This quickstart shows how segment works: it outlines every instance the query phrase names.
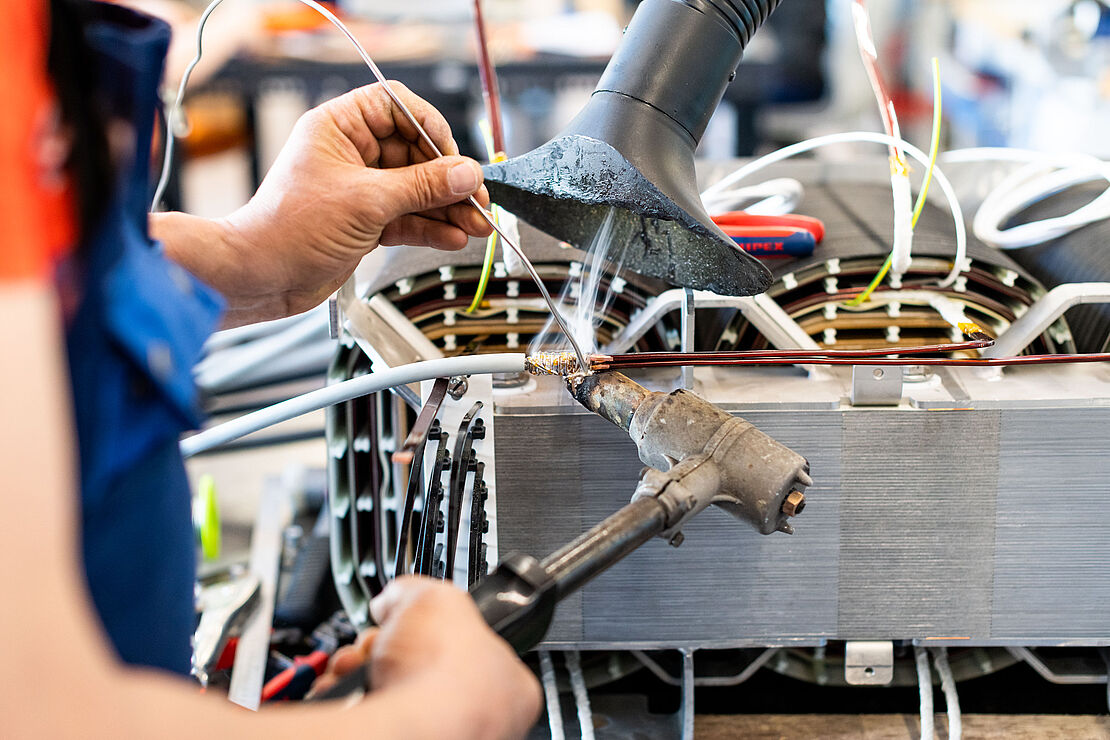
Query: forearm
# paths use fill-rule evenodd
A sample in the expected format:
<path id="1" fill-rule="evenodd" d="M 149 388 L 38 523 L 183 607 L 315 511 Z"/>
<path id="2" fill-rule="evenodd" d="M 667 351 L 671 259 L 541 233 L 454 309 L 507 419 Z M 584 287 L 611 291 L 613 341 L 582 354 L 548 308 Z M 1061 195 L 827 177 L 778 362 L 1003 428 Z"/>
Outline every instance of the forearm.
<path id="1" fill-rule="evenodd" d="M 256 264 L 240 234 L 228 219 L 213 220 L 178 212 L 150 214 L 149 223 L 152 236 L 164 244 L 167 256 L 220 293 L 228 303 L 223 322 L 225 328 L 289 316 L 287 299 L 267 276 L 263 266 Z"/>
<path id="2" fill-rule="evenodd" d="M 111 720 L 105 730 L 112 729 L 112 737 L 159 737 L 171 740 L 195 740 L 199 738 L 242 738 L 261 737 L 270 740 L 316 738 L 374 738 L 384 740 L 486 740 L 494 737 L 479 708 L 467 712 L 452 694 L 465 695 L 466 691 L 450 688 L 450 677 L 445 676 L 375 692 L 352 707 L 344 707 L 342 701 L 314 703 L 288 703 L 265 706 L 257 713 L 242 710 L 222 698 L 197 696 L 178 681 L 129 671 L 130 675 L 120 683 L 120 697 L 126 696 L 124 706 L 118 705 L 117 720 Z M 435 700 L 435 711 L 428 711 L 428 702 Z"/>
<path id="3" fill-rule="evenodd" d="M 462 740 L 487 738 L 482 723 L 454 713 L 440 702 L 446 683 L 413 684 L 373 693 L 354 706 L 345 707 L 341 701 L 333 702 L 265 705 L 255 714 L 230 704 L 224 697 L 202 696 L 181 682 L 147 673 L 127 670 L 118 672 L 116 719 L 106 718 L 104 737 L 161 737 L 170 740 L 195 740 L 199 737 L 210 738 L 264 737 L 270 740 L 315 738 L 378 738 L 384 740 L 441 740 L 448 737 Z M 437 711 L 428 711 L 430 697 L 435 697 Z"/>

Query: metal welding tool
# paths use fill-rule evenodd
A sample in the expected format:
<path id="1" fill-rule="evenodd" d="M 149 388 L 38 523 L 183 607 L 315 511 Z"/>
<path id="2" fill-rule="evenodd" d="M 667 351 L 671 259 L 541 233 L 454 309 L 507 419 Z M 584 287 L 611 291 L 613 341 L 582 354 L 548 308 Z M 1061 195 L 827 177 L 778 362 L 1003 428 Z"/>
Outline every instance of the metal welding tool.
<path id="1" fill-rule="evenodd" d="M 487 623 L 521 653 L 537 645 L 547 632 L 557 603 L 658 535 L 676 547 L 683 541 L 682 525 L 712 504 L 751 524 L 763 534 L 794 532 L 787 520 L 801 512 L 805 504 L 804 489 L 811 484 L 807 460 L 750 425 L 687 391 L 651 392 L 620 373 L 608 372 L 568 378 L 569 390 L 582 405 L 628 432 L 637 445 L 641 460 L 651 467 L 645 469 L 630 503 L 543 560 L 515 552 L 503 558 L 494 572 L 473 586 L 470 592 Z M 341 697 L 366 685 L 365 670 L 348 677 L 320 698 Z"/>
<path id="2" fill-rule="evenodd" d="M 540 643 L 552 620 L 554 605 L 657 535 L 678 547 L 684 539 L 680 528 L 690 519 L 713 504 L 756 527 L 763 534 L 794 531 L 787 520 L 805 507 L 804 489 L 811 484 L 807 460 L 744 421 L 682 389 L 669 394 L 649 391 L 618 372 L 571 376 L 567 381 L 572 394 L 582 405 L 628 432 L 638 448 L 640 458 L 647 466 L 629 504 L 542 561 L 515 553 L 502 560 L 497 569 L 470 591 L 488 623 L 520 653 Z"/>

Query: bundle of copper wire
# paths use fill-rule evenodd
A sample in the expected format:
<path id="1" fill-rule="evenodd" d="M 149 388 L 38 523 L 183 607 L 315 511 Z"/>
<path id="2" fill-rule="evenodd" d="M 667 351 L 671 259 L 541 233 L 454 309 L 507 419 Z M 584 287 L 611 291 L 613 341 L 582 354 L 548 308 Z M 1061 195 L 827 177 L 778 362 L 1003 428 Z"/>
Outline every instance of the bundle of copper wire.
<path id="1" fill-rule="evenodd" d="M 830 356 L 826 354 L 794 354 L 778 355 L 756 352 L 754 356 L 743 356 L 747 353 L 690 352 L 686 353 L 652 353 L 608 356 L 600 355 L 591 356 L 591 371 L 621 370 L 650 367 L 773 365 L 864 365 L 895 366 L 956 366 L 993 367 L 1025 365 L 1081 363 L 1110 361 L 1110 353 L 1078 354 L 1027 355 L 1003 358 L 914 357 L 871 355 Z"/>
<path id="2" fill-rule="evenodd" d="M 608 355 L 592 355 L 590 359 L 590 371 L 617 370 L 654 367 L 767 365 L 817 364 L 822 365 L 958 366 L 972 366 L 987 367 L 1042 364 L 1055 364 L 1110 361 L 1110 353 L 1031 355 L 1003 358 L 990 358 L 931 356 L 984 349 L 993 345 L 995 340 L 974 326 L 966 332 L 967 341 L 899 348 L 895 354 L 888 349 L 835 350 L 827 349 L 793 349 L 693 352 L 654 352 Z"/>

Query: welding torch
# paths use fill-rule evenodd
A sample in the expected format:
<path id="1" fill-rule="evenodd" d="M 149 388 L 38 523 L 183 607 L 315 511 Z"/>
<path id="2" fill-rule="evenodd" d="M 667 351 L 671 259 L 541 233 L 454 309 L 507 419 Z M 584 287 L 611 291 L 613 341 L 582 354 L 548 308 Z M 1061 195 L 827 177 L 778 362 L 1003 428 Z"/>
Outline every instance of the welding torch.
<path id="1" fill-rule="evenodd" d="M 712 504 L 753 525 L 760 533 L 794 533 L 788 519 L 800 513 L 805 505 L 804 490 L 812 484 L 806 459 L 749 424 L 685 390 L 664 393 L 649 391 L 617 371 L 568 377 L 568 388 L 579 403 L 628 432 L 646 466 L 630 503 L 543 560 L 517 552 L 503 558 L 496 569 L 469 590 L 486 622 L 520 654 L 541 642 L 551 623 L 556 605 L 657 535 L 676 547 L 683 542 L 682 526 Z M 336 698 L 369 688 L 369 670 L 352 671 L 318 699 Z"/>

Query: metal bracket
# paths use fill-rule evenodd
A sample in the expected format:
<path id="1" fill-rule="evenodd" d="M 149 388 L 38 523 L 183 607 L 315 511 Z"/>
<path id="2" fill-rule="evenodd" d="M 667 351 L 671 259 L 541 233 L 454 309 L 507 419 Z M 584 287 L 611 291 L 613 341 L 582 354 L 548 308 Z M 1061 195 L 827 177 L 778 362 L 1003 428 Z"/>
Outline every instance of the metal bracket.
<path id="1" fill-rule="evenodd" d="M 371 359 L 375 369 L 390 368 L 418 361 L 443 358 L 443 353 L 420 330 L 383 295 L 377 294 L 366 299 L 358 297 L 353 276 L 337 291 L 337 304 L 346 320 L 345 327 L 358 345 Z M 398 393 L 416 409 L 420 408 L 420 392 L 417 384 L 397 388 Z"/>
<path id="2" fill-rule="evenodd" d="M 686 288 L 683 292 L 683 300 L 681 308 L 681 351 L 686 352 L 693 352 L 695 348 L 695 298 L 693 289 Z M 692 390 L 694 382 L 694 368 L 690 366 L 682 366 L 682 387 L 687 390 Z"/>
<path id="3" fill-rule="evenodd" d="M 846 641 L 845 646 L 845 661 L 844 668 L 846 683 L 853 685 L 886 685 L 892 683 L 894 672 L 893 645 L 892 641 Z"/>
<path id="4" fill-rule="evenodd" d="M 1063 315 L 1067 309 L 1079 304 L 1100 303 L 1110 302 L 1110 283 L 1076 283 L 1061 285 L 1049 291 L 1037 301 L 1003 333 L 999 336 L 993 346 L 983 351 L 983 356 L 989 358 L 1016 356 Z"/>
<path id="5" fill-rule="evenodd" d="M 852 387 L 850 401 L 853 406 L 897 406 L 901 403 L 903 388 L 903 368 L 896 366 L 883 366 L 857 365 L 852 367 Z"/>
<path id="6" fill-rule="evenodd" d="M 683 664 L 682 681 L 682 705 L 680 709 L 681 735 L 682 740 L 694 740 L 695 710 L 694 653 L 693 649 L 682 649 Z"/>
<path id="7" fill-rule="evenodd" d="M 759 670 L 774 656 L 779 653 L 780 648 L 774 647 L 766 649 L 736 674 L 724 676 L 703 676 L 694 678 L 694 686 L 699 687 L 729 687 L 739 685 L 747 680 Z M 655 676 L 665 683 L 671 686 L 682 686 L 682 678 L 671 675 L 663 667 L 644 651 L 640 650 L 632 650 L 632 655 Z"/>
<path id="8" fill-rule="evenodd" d="M 764 294 L 746 297 L 721 296 L 707 291 L 693 291 L 693 305 L 697 308 L 731 308 L 739 310 L 765 335 L 774 347 L 789 349 L 819 349 L 819 345 L 771 298 Z M 619 353 L 627 351 L 665 315 L 675 310 L 681 310 L 686 301 L 686 290 L 677 288 L 665 291 L 651 301 L 633 320 L 624 331 L 603 349 L 608 353 Z"/>
<path id="9" fill-rule="evenodd" d="M 1079 660 L 1071 656 L 1065 656 L 1050 662 L 1037 653 L 1035 649 L 1018 646 L 1009 646 L 1005 648 L 1015 657 L 1025 662 L 1047 681 L 1056 684 L 1094 684 L 1110 682 L 1110 675 L 1102 670 L 1102 666 L 1095 666 L 1086 661 Z"/>

